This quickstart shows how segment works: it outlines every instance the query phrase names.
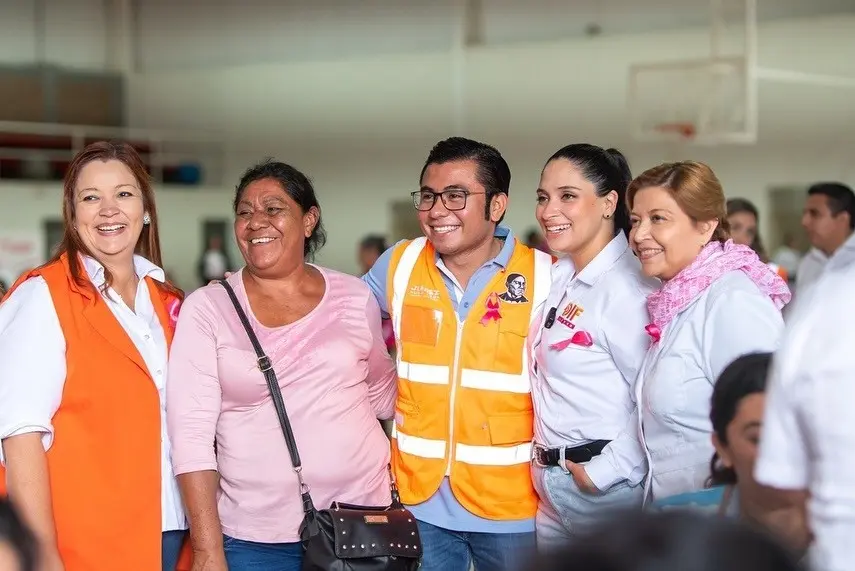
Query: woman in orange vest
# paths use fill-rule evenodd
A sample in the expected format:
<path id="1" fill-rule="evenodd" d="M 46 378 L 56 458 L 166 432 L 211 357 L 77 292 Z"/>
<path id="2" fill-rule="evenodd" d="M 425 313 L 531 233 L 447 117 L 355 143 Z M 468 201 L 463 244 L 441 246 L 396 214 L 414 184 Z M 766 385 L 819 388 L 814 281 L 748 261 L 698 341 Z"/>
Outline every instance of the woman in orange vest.
<path id="1" fill-rule="evenodd" d="M 759 212 L 752 202 L 742 198 L 734 198 L 727 201 L 727 217 L 731 230 L 731 237 L 734 243 L 748 246 L 753 249 L 760 259 L 769 266 L 786 282 L 788 281 L 788 272 L 783 267 L 771 262 L 762 242 L 759 232 Z"/>
<path id="2" fill-rule="evenodd" d="M 170 447 L 165 428 L 165 389 L 167 354 L 182 293 L 164 280 L 153 191 L 143 163 L 131 145 L 101 142 L 88 146 L 74 158 L 64 179 L 63 198 L 64 237 L 53 260 L 17 279 L 0 306 L 0 483 L 40 542 L 41 571 L 145 571 L 174 569 L 186 532 L 186 520 L 170 463 Z"/>

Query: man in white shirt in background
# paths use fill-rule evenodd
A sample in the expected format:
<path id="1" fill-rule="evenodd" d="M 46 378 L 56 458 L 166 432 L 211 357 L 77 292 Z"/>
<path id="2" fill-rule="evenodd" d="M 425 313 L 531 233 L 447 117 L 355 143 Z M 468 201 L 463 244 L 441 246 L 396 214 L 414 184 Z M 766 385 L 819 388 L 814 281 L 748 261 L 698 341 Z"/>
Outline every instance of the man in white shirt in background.
<path id="1" fill-rule="evenodd" d="M 801 296 L 819 277 L 825 269 L 830 259 L 843 249 L 855 249 L 855 239 L 853 233 L 855 226 L 855 194 L 852 189 L 841 183 L 827 182 L 812 185 L 807 192 L 807 197 L 801 222 L 807 234 L 812 247 L 800 262 L 796 277 L 796 296 Z"/>
<path id="2" fill-rule="evenodd" d="M 855 298 L 852 294 L 855 274 L 855 249 L 836 254 L 793 313 L 780 348 L 776 355 L 768 386 L 759 455 L 754 475 L 759 483 L 781 490 L 806 492 L 808 498 L 808 520 L 815 539 L 810 554 L 813 570 L 818 571 L 848 571 L 855 568 L 855 427 L 855 349 Z"/>

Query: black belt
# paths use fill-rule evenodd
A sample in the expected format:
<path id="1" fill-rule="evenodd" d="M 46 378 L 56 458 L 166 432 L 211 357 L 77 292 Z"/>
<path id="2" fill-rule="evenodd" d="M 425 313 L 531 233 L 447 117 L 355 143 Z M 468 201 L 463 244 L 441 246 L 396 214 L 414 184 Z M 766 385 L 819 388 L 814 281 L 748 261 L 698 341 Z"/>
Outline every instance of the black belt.
<path id="1" fill-rule="evenodd" d="M 564 448 L 564 459 L 576 463 L 584 463 L 601 454 L 602 450 L 611 442 L 608 440 L 597 440 L 580 446 Z M 542 466 L 559 466 L 561 458 L 561 448 L 546 449 L 535 445 L 533 458 L 536 463 Z"/>

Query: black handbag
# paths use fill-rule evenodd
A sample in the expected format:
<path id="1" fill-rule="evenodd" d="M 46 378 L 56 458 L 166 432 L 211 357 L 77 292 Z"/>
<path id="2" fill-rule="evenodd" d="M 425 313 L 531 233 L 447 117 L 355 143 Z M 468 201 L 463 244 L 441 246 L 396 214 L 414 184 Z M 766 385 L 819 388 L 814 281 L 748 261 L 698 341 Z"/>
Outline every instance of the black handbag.
<path id="1" fill-rule="evenodd" d="M 399 494 L 390 467 L 391 501 L 389 506 L 363 506 L 334 502 L 329 509 L 316 510 L 308 486 L 303 480 L 301 463 L 295 439 L 285 408 L 280 388 L 270 360 L 261 347 L 256 335 L 231 286 L 224 280 L 220 280 L 231 300 L 258 357 L 258 365 L 266 380 L 299 484 L 304 514 L 300 529 L 301 542 L 304 548 L 302 571 L 416 571 L 420 564 L 422 547 L 415 517 L 401 504 Z"/>

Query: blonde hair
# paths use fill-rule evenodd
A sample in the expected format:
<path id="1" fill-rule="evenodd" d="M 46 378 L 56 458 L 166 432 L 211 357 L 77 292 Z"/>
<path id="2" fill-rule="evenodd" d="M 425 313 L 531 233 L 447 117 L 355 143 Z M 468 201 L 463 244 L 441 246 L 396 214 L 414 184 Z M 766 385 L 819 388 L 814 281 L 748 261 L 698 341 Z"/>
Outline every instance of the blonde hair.
<path id="1" fill-rule="evenodd" d="M 627 191 L 627 204 L 631 210 L 637 192 L 643 188 L 660 187 L 668 190 L 683 212 L 696 222 L 703 221 L 716 220 L 718 224 L 710 240 L 724 242 L 730 238 L 730 229 L 727 217 L 726 201 L 722 185 L 710 167 L 704 163 L 693 161 L 683 161 L 681 162 L 665 163 L 647 170 L 635 178 L 630 184 Z"/>

